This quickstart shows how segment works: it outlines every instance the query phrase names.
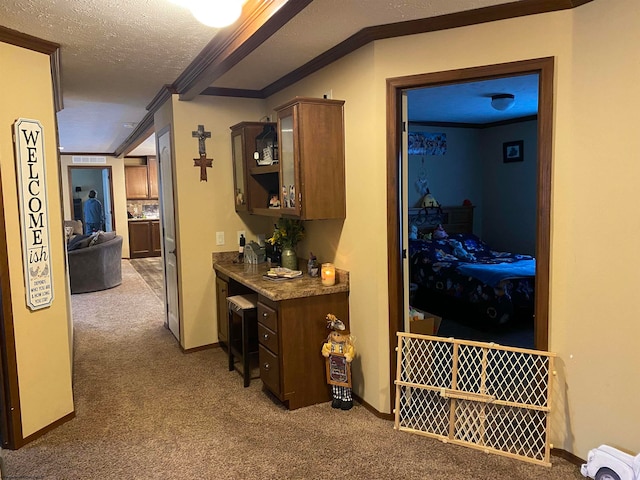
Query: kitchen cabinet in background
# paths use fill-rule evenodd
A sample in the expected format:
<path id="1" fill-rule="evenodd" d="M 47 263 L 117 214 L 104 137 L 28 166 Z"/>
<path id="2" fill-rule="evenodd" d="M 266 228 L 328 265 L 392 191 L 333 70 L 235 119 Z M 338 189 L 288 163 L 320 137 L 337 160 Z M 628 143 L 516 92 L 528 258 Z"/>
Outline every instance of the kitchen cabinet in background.
<path id="1" fill-rule="evenodd" d="M 161 256 L 161 247 L 160 224 L 160 220 L 146 220 L 129 220 L 129 238 L 130 258 L 139 258 Z"/>
<path id="2" fill-rule="evenodd" d="M 145 165 L 125 165 L 125 181 L 126 197 L 133 200 L 158 199 L 158 165 L 156 157 L 147 157 Z"/>

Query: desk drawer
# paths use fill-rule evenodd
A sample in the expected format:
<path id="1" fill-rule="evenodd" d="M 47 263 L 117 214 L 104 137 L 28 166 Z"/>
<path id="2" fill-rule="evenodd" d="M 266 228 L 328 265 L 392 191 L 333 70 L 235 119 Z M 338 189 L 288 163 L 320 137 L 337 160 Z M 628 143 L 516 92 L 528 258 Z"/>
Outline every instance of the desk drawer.
<path id="1" fill-rule="evenodd" d="M 281 394 L 280 387 L 279 358 L 262 345 L 259 345 L 259 351 L 260 373 L 261 379 L 265 386 L 279 398 Z"/>
<path id="2" fill-rule="evenodd" d="M 274 332 L 278 332 L 277 325 L 277 311 L 266 305 L 264 303 L 258 302 L 258 321 L 268 328 Z"/>
<path id="3" fill-rule="evenodd" d="M 258 323 L 258 339 L 261 345 L 265 346 L 268 349 L 275 354 L 279 354 L 278 345 L 278 339 L 277 334 L 272 331 L 261 323 Z"/>

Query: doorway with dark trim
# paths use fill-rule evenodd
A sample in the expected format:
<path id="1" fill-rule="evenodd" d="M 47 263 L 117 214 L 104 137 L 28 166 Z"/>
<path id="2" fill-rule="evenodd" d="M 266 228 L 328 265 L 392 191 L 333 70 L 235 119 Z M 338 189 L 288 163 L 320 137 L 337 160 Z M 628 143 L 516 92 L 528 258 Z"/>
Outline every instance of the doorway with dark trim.
<path id="1" fill-rule="evenodd" d="M 83 209 L 83 203 L 88 197 L 91 190 L 97 191 L 96 198 L 102 203 L 104 214 L 104 221 L 102 230 L 107 232 L 116 230 L 114 208 L 114 203 L 112 173 L 112 169 L 110 165 L 103 166 L 69 166 L 68 171 L 69 192 L 71 193 L 71 201 L 70 210 L 73 220 L 81 220 L 85 225 Z"/>
<path id="2" fill-rule="evenodd" d="M 402 95 L 404 90 L 464 82 L 470 82 L 508 76 L 525 75 L 535 73 L 539 74 L 537 195 L 536 222 L 536 257 L 537 261 L 535 289 L 536 293 L 534 321 L 534 340 L 536 349 L 544 350 L 548 348 L 550 225 L 553 96 L 554 58 L 549 57 L 501 64 L 387 79 L 387 181 L 389 313 L 390 381 L 391 409 L 393 409 L 395 385 L 397 332 L 405 330 L 405 300 L 404 273 L 407 264 L 403 253 L 402 213 L 404 207 L 399 191 L 402 175 Z"/>

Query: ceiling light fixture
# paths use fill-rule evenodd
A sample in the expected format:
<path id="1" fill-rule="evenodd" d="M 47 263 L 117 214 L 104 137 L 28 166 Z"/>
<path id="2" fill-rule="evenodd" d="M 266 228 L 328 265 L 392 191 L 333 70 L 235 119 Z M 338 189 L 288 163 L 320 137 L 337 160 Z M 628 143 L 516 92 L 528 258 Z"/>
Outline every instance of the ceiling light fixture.
<path id="1" fill-rule="evenodd" d="M 240 17 L 245 0 L 169 0 L 173 3 L 188 8 L 196 19 L 205 25 L 216 28 L 222 28 L 232 24 Z"/>
<path id="2" fill-rule="evenodd" d="M 491 96 L 491 104 L 493 108 L 500 111 L 504 111 L 509 109 L 515 104 L 515 99 L 514 95 L 510 94 L 499 94 Z"/>

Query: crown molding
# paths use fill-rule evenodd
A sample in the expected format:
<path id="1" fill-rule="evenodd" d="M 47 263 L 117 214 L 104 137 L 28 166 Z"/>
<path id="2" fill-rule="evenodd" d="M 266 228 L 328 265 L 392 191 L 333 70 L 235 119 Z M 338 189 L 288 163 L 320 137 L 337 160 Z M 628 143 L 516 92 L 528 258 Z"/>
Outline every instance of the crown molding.
<path id="1" fill-rule="evenodd" d="M 235 97 L 249 98 L 264 99 L 266 98 L 261 90 L 238 89 L 218 87 L 207 87 L 200 95 L 218 96 Z"/>
<path id="2" fill-rule="evenodd" d="M 544 13 L 575 8 L 594 0 L 521 0 L 516 2 L 486 7 L 445 15 L 376 26 L 364 28 L 342 42 L 264 88 L 262 92 L 265 98 L 270 96 L 310 75 L 354 51 L 374 41 L 397 37 L 437 31 Z"/>
<path id="3" fill-rule="evenodd" d="M 114 157 L 120 157 L 125 155 L 131 151 L 139 145 L 154 132 L 154 116 L 156 109 L 147 112 L 143 118 L 134 129 L 131 134 L 127 137 L 123 143 L 117 147 L 114 153 Z"/>
<path id="4" fill-rule="evenodd" d="M 170 99 L 172 95 L 177 93 L 177 91 L 173 85 L 169 84 L 165 84 L 159 91 L 150 103 L 147 105 L 146 110 L 153 112 L 157 111 L 166 101 Z"/>
<path id="5" fill-rule="evenodd" d="M 233 29 L 222 29 L 208 44 L 178 78 L 174 83 L 181 100 L 191 100 L 198 95 L 250 53 L 258 47 L 307 6 L 313 0 L 298 0 L 294 1 L 280 0 L 249 0 L 245 5 L 238 26 Z"/>
<path id="6" fill-rule="evenodd" d="M 535 114 L 510 119 L 484 123 L 451 122 L 429 121 L 424 121 L 416 120 L 408 122 L 409 126 L 422 127 L 436 127 L 459 128 L 467 128 L 482 129 L 513 124 L 537 120 L 539 115 Z"/>

